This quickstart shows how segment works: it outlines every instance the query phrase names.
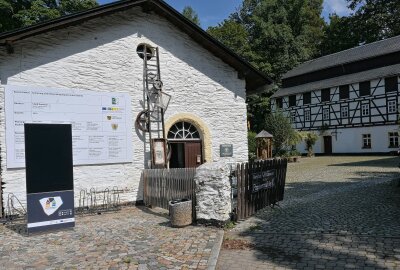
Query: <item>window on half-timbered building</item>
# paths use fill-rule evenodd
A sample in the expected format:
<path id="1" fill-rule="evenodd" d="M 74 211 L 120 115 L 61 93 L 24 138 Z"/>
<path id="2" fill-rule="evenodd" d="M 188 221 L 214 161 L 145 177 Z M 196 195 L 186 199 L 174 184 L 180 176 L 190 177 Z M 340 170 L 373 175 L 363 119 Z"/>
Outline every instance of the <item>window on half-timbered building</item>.
<path id="1" fill-rule="evenodd" d="M 369 104 L 362 104 L 361 109 L 361 115 L 364 116 L 369 116 L 370 112 L 370 108 Z"/>
<path id="2" fill-rule="evenodd" d="M 293 107 L 296 106 L 296 95 L 293 95 L 289 96 L 289 107 Z"/>
<path id="3" fill-rule="evenodd" d="M 311 112 L 308 108 L 308 110 L 305 110 L 304 113 L 304 120 L 306 121 L 310 121 L 311 119 Z"/>
<path id="4" fill-rule="evenodd" d="M 385 78 L 385 92 L 397 92 L 398 90 L 398 77 L 396 76 L 394 77 L 389 77 Z"/>
<path id="5" fill-rule="evenodd" d="M 324 108 L 323 111 L 323 120 L 329 120 L 330 116 L 330 109 L 328 108 Z"/>
<path id="6" fill-rule="evenodd" d="M 283 103 L 282 98 L 277 98 L 276 101 L 276 108 L 278 109 L 282 109 L 283 105 Z"/>
<path id="7" fill-rule="evenodd" d="M 330 88 L 326 88 L 328 89 L 322 89 L 321 92 L 321 101 L 324 102 L 329 102 L 330 100 Z"/>
<path id="8" fill-rule="evenodd" d="M 388 113 L 396 113 L 397 111 L 397 104 L 396 100 L 389 100 L 388 103 Z"/>
<path id="9" fill-rule="evenodd" d="M 370 148 L 372 147 L 371 142 L 371 134 L 362 134 L 363 146 L 363 148 Z"/>
<path id="10" fill-rule="evenodd" d="M 341 117 L 344 118 L 348 118 L 349 114 L 348 113 L 348 107 L 341 107 Z"/>
<path id="11" fill-rule="evenodd" d="M 371 87 L 370 81 L 366 81 L 364 82 L 360 82 L 359 85 L 359 95 L 362 96 L 366 96 L 370 95 L 370 91 Z"/>
<path id="12" fill-rule="evenodd" d="M 303 105 L 310 104 L 311 104 L 311 92 L 306 92 L 308 93 L 304 93 L 303 96 Z"/>
<path id="13" fill-rule="evenodd" d="M 399 136 L 398 132 L 389 132 L 389 148 L 398 148 L 399 146 Z"/>
<path id="14" fill-rule="evenodd" d="M 339 98 L 342 99 L 348 99 L 349 97 L 349 85 L 341 85 L 343 86 L 339 86 Z"/>
<path id="15" fill-rule="evenodd" d="M 291 122 L 294 123 L 296 122 L 296 111 L 292 111 L 291 114 Z"/>

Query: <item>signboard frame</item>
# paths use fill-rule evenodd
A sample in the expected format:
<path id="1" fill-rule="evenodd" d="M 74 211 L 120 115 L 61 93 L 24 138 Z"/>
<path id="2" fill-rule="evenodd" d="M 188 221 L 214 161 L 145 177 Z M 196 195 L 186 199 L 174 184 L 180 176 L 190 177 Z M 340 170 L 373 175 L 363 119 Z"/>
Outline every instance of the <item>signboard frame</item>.
<path id="1" fill-rule="evenodd" d="M 254 172 L 251 174 L 252 180 L 252 193 L 255 193 L 260 191 L 274 188 L 276 180 L 277 174 L 277 169 L 272 169 L 268 170 L 259 172 Z"/>
<path id="2" fill-rule="evenodd" d="M 71 227 L 75 227 L 74 206 L 73 173 L 72 138 L 72 128 L 70 124 L 24 124 L 26 171 L 27 211 L 27 230 L 28 234 L 38 232 Z"/>
<path id="3" fill-rule="evenodd" d="M 74 165 L 129 163 L 133 162 L 133 149 L 132 136 L 133 132 L 131 95 L 127 92 L 95 91 L 75 89 L 51 88 L 36 86 L 25 86 L 5 85 L 5 112 L 7 159 L 7 168 L 24 168 L 24 148 L 23 123 L 72 124 L 74 151 Z"/>
<path id="4" fill-rule="evenodd" d="M 233 157 L 233 144 L 221 144 L 220 147 L 220 157 Z"/>

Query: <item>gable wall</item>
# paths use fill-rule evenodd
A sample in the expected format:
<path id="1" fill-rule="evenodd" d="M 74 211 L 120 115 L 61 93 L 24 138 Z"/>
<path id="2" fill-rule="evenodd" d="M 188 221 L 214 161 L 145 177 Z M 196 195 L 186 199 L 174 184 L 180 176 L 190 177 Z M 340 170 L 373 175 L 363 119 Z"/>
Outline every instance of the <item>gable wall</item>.
<path id="1" fill-rule="evenodd" d="M 52 88 L 74 88 L 88 90 L 126 92 L 131 94 L 133 122 L 142 108 L 140 102 L 143 98 L 143 63 L 136 53 L 137 45 L 144 42 L 160 47 L 161 77 L 164 84 L 164 91 L 173 96 L 164 120 L 182 112 L 196 115 L 204 121 L 210 132 L 212 144 L 212 160 L 219 160 L 219 144 L 234 144 L 234 157 L 226 161 L 247 161 L 247 139 L 245 89 L 245 80 L 239 80 L 236 71 L 196 43 L 188 36 L 179 31 L 165 19 L 158 16 L 142 13 L 139 8 L 86 22 L 79 25 L 33 37 L 16 43 L 14 54 L 8 55 L 3 48 L 0 52 L 0 75 L 1 85 L 15 85 L 38 86 Z M 122 200 L 136 201 L 142 199 L 140 175 L 146 161 L 148 153 L 144 153 L 143 144 L 134 128 L 132 129 L 133 163 L 125 164 L 78 166 L 74 167 L 75 189 L 77 196 L 79 190 L 94 187 L 101 189 L 115 186 L 126 189 Z M 6 182 L 3 199 L 11 192 L 15 193 L 19 199 L 25 200 L 25 169 L 6 170 L 5 136 L 4 88 L 0 87 L 0 135 L 2 178 Z"/>

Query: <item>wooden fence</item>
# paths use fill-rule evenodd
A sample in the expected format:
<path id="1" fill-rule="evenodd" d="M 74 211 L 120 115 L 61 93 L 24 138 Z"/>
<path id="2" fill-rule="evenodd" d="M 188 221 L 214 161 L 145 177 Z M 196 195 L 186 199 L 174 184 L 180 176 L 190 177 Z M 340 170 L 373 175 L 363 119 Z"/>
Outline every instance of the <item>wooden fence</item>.
<path id="1" fill-rule="evenodd" d="M 234 212 L 236 220 L 246 219 L 258 211 L 267 206 L 269 206 L 283 200 L 286 175 L 287 165 L 287 159 L 271 159 L 273 160 L 268 160 L 251 163 L 237 164 L 235 175 L 237 180 L 237 200 Z"/>
<path id="2" fill-rule="evenodd" d="M 195 195 L 195 186 L 194 177 L 196 172 L 196 168 L 181 168 L 177 169 L 147 169 L 143 171 L 144 189 L 144 205 L 169 209 L 169 201 L 180 199 L 191 199 L 193 203 L 193 209 L 195 209 L 195 204 L 196 200 Z"/>

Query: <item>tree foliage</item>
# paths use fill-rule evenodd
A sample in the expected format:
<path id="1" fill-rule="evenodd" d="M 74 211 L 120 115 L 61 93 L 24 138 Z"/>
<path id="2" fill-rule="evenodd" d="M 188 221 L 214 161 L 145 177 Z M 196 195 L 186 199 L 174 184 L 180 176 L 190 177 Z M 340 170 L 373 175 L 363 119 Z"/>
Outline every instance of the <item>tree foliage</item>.
<path id="1" fill-rule="evenodd" d="M 294 144 L 298 143 L 299 137 L 297 132 L 293 129 L 289 118 L 280 111 L 268 114 L 265 119 L 264 129 L 273 135 L 273 143 L 275 155 L 278 155 L 287 150 Z"/>
<path id="2" fill-rule="evenodd" d="M 261 70 L 277 81 L 279 81 L 282 75 L 289 70 L 300 63 L 313 57 L 319 52 L 319 47 L 323 37 L 323 32 L 324 22 L 320 15 L 322 11 L 322 0 L 244 0 L 241 7 L 226 20 L 221 24 L 216 27 L 209 28 L 208 32 L 229 47 L 230 47 Z"/>
<path id="3" fill-rule="evenodd" d="M 249 132 L 248 133 L 248 146 L 249 160 L 255 160 L 257 157 L 257 152 L 256 154 L 257 148 L 256 137 L 257 133 L 251 131 Z"/>
<path id="4" fill-rule="evenodd" d="M 185 6 L 182 12 L 183 16 L 184 16 L 188 19 L 194 23 L 199 26 L 201 25 L 200 20 L 197 13 L 195 12 L 193 8 L 189 6 Z"/>
<path id="5" fill-rule="evenodd" d="M 0 32 L 11 30 L 17 28 L 31 25 L 36 23 L 81 11 L 97 6 L 98 4 L 96 0 L 31 0 L 33 1 L 25 0 L 0 0 Z"/>
<path id="6" fill-rule="evenodd" d="M 317 133 L 313 132 L 302 132 L 301 134 L 304 141 L 306 145 L 306 149 L 308 153 L 307 154 L 308 157 L 310 157 L 314 156 L 313 147 L 319 138 L 319 136 Z"/>
<path id="7" fill-rule="evenodd" d="M 346 17 L 340 17 L 333 13 L 330 18 L 330 24 L 326 26 L 324 40 L 321 47 L 321 55 L 333 53 L 360 45 L 373 42 L 398 35 L 400 35 L 400 1 L 396 0 L 346 0 L 354 13 Z"/>

